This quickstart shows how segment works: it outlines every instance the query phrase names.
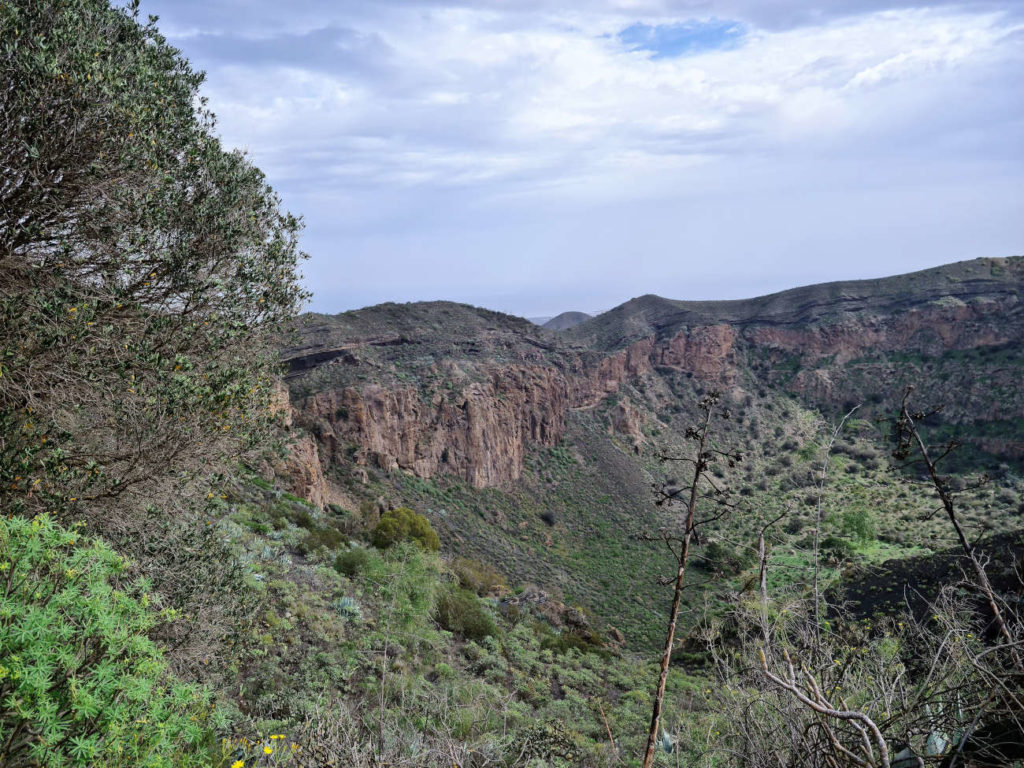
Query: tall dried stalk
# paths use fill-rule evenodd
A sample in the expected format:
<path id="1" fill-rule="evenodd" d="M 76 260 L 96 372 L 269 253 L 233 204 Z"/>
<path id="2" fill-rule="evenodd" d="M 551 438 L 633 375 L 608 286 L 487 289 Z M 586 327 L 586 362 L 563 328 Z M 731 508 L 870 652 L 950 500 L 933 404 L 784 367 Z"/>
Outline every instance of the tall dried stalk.
<path id="1" fill-rule="evenodd" d="M 673 554 L 676 564 L 673 596 L 656 689 L 643 763 L 644 768 L 651 768 L 657 747 L 658 734 L 669 667 L 673 648 L 687 565 L 699 525 L 721 517 L 723 513 L 718 513 L 707 519 L 698 521 L 695 517 L 699 500 L 706 496 L 716 497 L 717 502 L 727 508 L 723 491 L 708 474 L 712 462 L 719 458 L 724 458 L 733 464 L 742 459 L 740 454 L 709 448 L 709 428 L 721 395 L 713 391 L 701 399 L 699 407 L 703 414 L 700 424 L 687 430 L 686 434 L 695 444 L 693 455 L 685 457 L 661 457 L 665 461 L 688 462 L 692 467 L 691 483 L 681 488 L 669 487 L 662 489 L 658 505 L 672 502 L 682 496 L 687 499 L 686 510 L 681 532 L 662 531 L 656 536 L 644 535 L 643 539 L 663 541 Z M 729 411 L 723 410 L 718 415 L 729 419 Z"/>
<path id="2" fill-rule="evenodd" d="M 966 557 L 971 566 L 977 586 L 984 595 L 999 633 L 1003 639 L 1016 671 L 1024 678 L 1024 662 L 1017 647 L 1017 641 L 1004 616 L 989 578 L 975 548 L 968 539 L 959 520 L 948 479 L 940 474 L 937 467 L 938 463 L 957 447 L 955 442 L 948 444 L 939 456 L 933 458 L 916 424 L 928 414 L 910 411 L 909 398 L 914 387 L 908 387 L 902 400 L 900 413 L 895 423 L 897 447 L 894 456 L 907 461 L 916 452 L 925 468 Z"/>

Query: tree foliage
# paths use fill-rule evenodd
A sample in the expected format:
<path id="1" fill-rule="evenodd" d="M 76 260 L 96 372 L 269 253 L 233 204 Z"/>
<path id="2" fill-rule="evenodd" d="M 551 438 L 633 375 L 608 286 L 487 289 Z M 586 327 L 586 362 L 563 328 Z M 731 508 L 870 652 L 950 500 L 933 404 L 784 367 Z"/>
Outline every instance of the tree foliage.
<path id="1" fill-rule="evenodd" d="M 158 32 L 154 20 L 141 21 L 136 3 L 117 9 L 106 0 L 15 0 L 0 4 L 0 472 L 0 508 L 10 514 L 55 513 L 60 520 L 84 519 L 113 545 L 131 553 L 171 607 L 198 604 L 236 578 L 222 546 L 196 547 L 219 500 L 218 482 L 252 446 L 265 444 L 273 422 L 273 380 L 278 363 L 273 341 L 306 298 L 298 278 L 300 220 L 283 211 L 261 172 L 241 152 L 225 150 L 215 135 L 215 121 L 198 92 L 204 78 Z M 206 626 L 207 640 L 217 636 L 237 602 L 229 595 L 221 606 L 202 605 L 188 631 Z"/>
<path id="2" fill-rule="evenodd" d="M 0 263 L 0 430 L 7 436 L 0 447 L 0 479 L 5 506 L 28 514 L 86 500 L 97 519 L 131 507 L 116 499 L 128 494 L 165 505 L 181 498 L 180 485 L 215 473 L 247 442 L 258 438 L 269 409 L 274 356 L 268 340 L 305 299 L 297 278 L 299 220 L 283 211 L 263 175 L 242 153 L 224 150 L 214 133 L 214 118 L 197 94 L 203 79 L 150 23 L 140 24 L 136 5 L 116 10 L 105 0 L 15 0 L 0 7 Z"/>
<path id="3" fill-rule="evenodd" d="M 208 737 L 210 708 L 202 690 L 178 682 L 169 674 L 158 648 L 145 636 L 156 620 L 144 582 L 129 583 L 125 578 L 127 563 L 101 542 L 85 539 L 77 532 L 61 528 L 46 516 L 33 519 L 0 517 L 0 764 L 7 766 L 149 766 L 200 765 Z"/>

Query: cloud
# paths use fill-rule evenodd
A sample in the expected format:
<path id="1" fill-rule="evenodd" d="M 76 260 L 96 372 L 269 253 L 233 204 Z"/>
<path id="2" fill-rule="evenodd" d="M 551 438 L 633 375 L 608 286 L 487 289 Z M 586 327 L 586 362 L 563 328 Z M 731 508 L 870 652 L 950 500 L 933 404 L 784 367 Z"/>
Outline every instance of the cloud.
<path id="1" fill-rule="evenodd" d="M 878 274 L 976 255 L 1002 255 L 1021 248 L 1024 157 L 1019 137 L 1024 105 L 1017 78 L 1024 60 L 1024 25 L 1013 2 L 907 7 L 910 3 L 864 0 L 810 4 L 802 2 L 615 0 L 572 3 L 506 2 L 245 3 L 144 0 L 143 11 L 164 12 L 161 27 L 209 77 L 206 89 L 227 143 L 248 148 L 292 207 L 306 215 L 310 273 L 320 309 L 331 310 L 388 299 L 450 297 L 535 314 L 613 304 L 613 294 L 659 292 L 684 298 L 742 285 L 752 293 L 821 278 Z M 705 263 L 742 272 L 744 280 L 723 283 Z"/>
<path id="2" fill-rule="evenodd" d="M 391 50 L 378 34 L 365 34 L 353 29 L 328 26 L 297 33 L 284 32 L 272 35 L 255 37 L 231 33 L 194 33 L 183 39 L 189 55 L 214 65 L 246 66 L 264 69 L 270 67 L 291 67 L 329 73 L 340 71 L 360 72 L 364 77 L 382 77 L 389 74 L 384 64 L 391 58 Z"/>

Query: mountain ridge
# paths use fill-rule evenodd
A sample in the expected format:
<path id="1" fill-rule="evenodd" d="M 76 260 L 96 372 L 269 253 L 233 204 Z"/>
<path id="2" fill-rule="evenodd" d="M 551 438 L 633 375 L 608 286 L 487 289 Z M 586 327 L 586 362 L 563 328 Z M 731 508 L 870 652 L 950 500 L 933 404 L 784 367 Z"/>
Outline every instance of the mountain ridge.
<path id="1" fill-rule="evenodd" d="M 946 360 L 946 379 L 960 382 L 955 390 L 933 382 L 926 393 L 950 401 L 951 422 L 998 421 L 982 399 L 997 390 L 1012 419 L 1024 415 L 1024 398 L 1014 390 L 1018 353 L 1009 352 L 1015 366 L 986 368 L 980 360 L 978 374 L 965 379 L 951 356 L 992 349 L 1024 339 L 1024 257 L 1004 259 L 980 259 L 889 278 L 808 286 L 753 299 L 722 302 L 680 302 L 646 294 L 566 331 L 550 331 L 515 316 L 450 302 L 387 304 L 334 315 L 307 315 L 300 342 L 283 350 L 292 398 L 310 414 L 311 431 L 323 438 L 337 459 L 339 445 L 355 445 L 358 462 L 420 474 L 454 473 L 485 487 L 519 479 L 526 444 L 551 445 L 561 440 L 569 411 L 592 408 L 638 377 L 659 377 L 660 371 L 694 378 L 701 386 L 723 388 L 736 398 L 768 386 L 781 389 L 814 407 L 837 411 L 849 401 L 876 400 L 926 375 L 892 363 L 894 356 Z M 1024 454 L 1024 447 L 1009 441 L 1003 454 Z M 990 448 L 1006 436 L 982 431 Z M 670 398 L 662 392 L 651 411 L 666 405 Z"/>
<path id="2" fill-rule="evenodd" d="M 727 300 L 674 300 L 651 294 L 636 297 L 571 329 L 570 336 L 581 341 L 594 341 L 609 333 L 606 329 L 622 316 L 633 320 L 640 315 L 648 326 L 645 330 L 658 333 L 687 324 L 706 324 L 727 323 L 739 326 L 818 322 L 845 314 L 870 310 L 895 311 L 909 298 L 918 305 L 949 296 L 968 300 L 981 294 L 1018 295 L 1024 287 L 1024 256 L 968 260 L 889 277 L 811 284 L 751 298 Z M 623 342 L 634 338 L 636 334 L 619 334 Z M 829 311 L 814 314 L 813 309 L 821 307 Z"/>

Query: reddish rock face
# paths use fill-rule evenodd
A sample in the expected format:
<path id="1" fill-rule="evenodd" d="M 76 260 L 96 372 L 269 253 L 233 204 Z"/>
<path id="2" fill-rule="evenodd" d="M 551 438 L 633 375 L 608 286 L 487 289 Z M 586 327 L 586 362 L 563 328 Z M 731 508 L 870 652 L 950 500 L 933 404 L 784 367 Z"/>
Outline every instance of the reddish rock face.
<path id="1" fill-rule="evenodd" d="M 645 440 L 643 429 L 646 420 L 642 411 L 632 404 L 628 398 L 617 403 L 610 415 L 609 432 L 624 436 L 630 439 L 635 452 L 640 453 Z"/>
<path id="2" fill-rule="evenodd" d="M 699 326 L 687 331 L 680 331 L 659 349 L 659 364 L 689 372 L 703 381 L 730 384 L 736 379 L 736 361 L 734 347 L 736 340 L 736 331 L 729 325 L 719 324 L 708 326 Z"/>
<path id="3" fill-rule="evenodd" d="M 390 471 L 398 468 L 426 478 L 442 473 L 457 474 L 475 487 L 497 486 L 520 478 L 527 445 L 556 445 L 564 434 L 566 413 L 573 408 L 593 408 L 630 378 L 649 373 L 654 363 L 672 365 L 709 381 L 731 382 L 735 377 L 734 330 L 728 325 L 700 327 L 659 345 L 653 338 L 641 340 L 588 366 L 581 363 L 564 372 L 550 365 L 502 365 L 491 368 L 486 379 L 463 384 L 460 388 L 427 396 L 414 387 L 386 388 L 378 384 L 325 390 L 312 396 L 302 403 L 303 421 L 310 424 L 332 459 L 356 457 L 357 463 Z M 643 440 L 640 412 L 632 405 L 617 422 L 638 446 Z"/>
<path id="4" fill-rule="evenodd" d="M 371 464 L 385 470 L 402 469 L 426 478 L 441 473 L 457 474 L 476 487 L 494 486 L 519 478 L 526 444 L 554 445 L 561 439 L 569 400 L 567 381 L 555 368 L 506 366 L 491 371 L 489 380 L 466 383 L 461 389 L 434 393 L 427 401 L 416 388 L 386 389 L 373 383 L 360 389 L 350 387 L 317 393 L 302 405 L 306 419 L 311 419 L 321 442 L 338 458 L 352 447 L 358 464 Z"/>
<path id="5" fill-rule="evenodd" d="M 483 380 L 469 381 L 454 364 L 446 367 L 444 375 L 459 386 L 427 395 L 410 386 L 388 388 L 376 383 L 321 391 L 302 403 L 302 422 L 311 425 L 330 461 L 354 457 L 358 463 L 390 471 L 398 468 L 425 478 L 447 473 L 457 475 L 476 487 L 497 486 L 520 478 L 527 445 L 554 445 L 562 438 L 569 409 L 595 407 L 628 380 L 651 373 L 655 365 L 689 372 L 703 384 L 734 387 L 738 376 L 737 347 L 742 337 L 732 325 L 717 324 L 685 328 L 666 340 L 643 339 L 593 362 L 576 361 L 567 366 L 512 364 L 486 366 Z M 869 351 L 914 350 L 931 353 L 1005 342 L 1014 331 L 997 332 L 989 321 L 999 305 L 981 303 L 916 309 L 897 316 L 858 318 L 815 327 L 756 326 L 745 329 L 741 342 L 801 355 L 807 367 L 792 380 L 791 389 L 819 400 L 834 395 L 829 367 L 815 367 L 814 361 L 828 359 L 830 365 L 840 365 Z M 301 442 L 294 453 L 309 468 L 292 473 L 309 498 L 325 498 L 324 485 L 314 447 Z M 642 414 L 634 404 L 622 402 L 612 416 L 611 429 L 631 438 L 635 448 L 643 444 Z"/>
<path id="6" fill-rule="evenodd" d="M 311 435 L 300 432 L 293 432 L 294 439 L 288 447 L 287 456 L 270 467 L 272 474 L 286 481 L 294 494 L 305 499 L 322 508 L 329 503 L 337 503 L 353 509 L 351 501 L 338 489 L 332 486 L 325 476 L 323 463 L 317 440 Z M 289 393 L 285 387 L 281 386 L 274 389 L 271 408 L 280 415 L 282 425 L 289 429 L 293 426 L 295 414 L 290 402 Z"/>

